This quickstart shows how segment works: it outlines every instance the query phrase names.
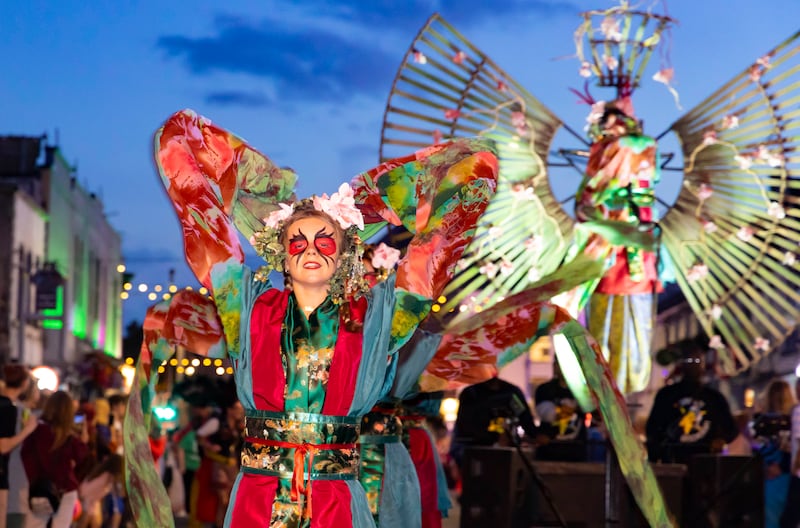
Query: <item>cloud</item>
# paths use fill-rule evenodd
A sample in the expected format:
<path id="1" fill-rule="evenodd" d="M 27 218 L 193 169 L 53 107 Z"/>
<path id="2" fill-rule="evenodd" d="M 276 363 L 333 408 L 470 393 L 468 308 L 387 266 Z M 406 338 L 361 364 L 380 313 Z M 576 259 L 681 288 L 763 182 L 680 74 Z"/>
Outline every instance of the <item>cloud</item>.
<path id="1" fill-rule="evenodd" d="M 225 90 L 212 92 L 206 95 L 206 102 L 210 104 L 214 104 L 222 106 L 231 106 L 262 107 L 274 102 L 260 91 L 247 91 Z"/>
<path id="2" fill-rule="evenodd" d="M 207 95 L 208 102 L 227 105 L 262 106 L 274 100 L 285 102 L 347 102 L 356 96 L 383 97 L 406 48 L 427 18 L 437 11 L 458 27 L 473 26 L 490 18 L 494 21 L 527 15 L 542 19 L 565 15 L 573 16 L 581 10 L 573 4 L 556 0 L 512 0 L 490 3 L 483 0 L 411 0 L 402 3 L 386 0 L 363 2 L 332 2 L 328 0 L 308 0 L 299 6 L 281 3 L 282 18 L 220 15 L 213 22 L 214 32 L 206 36 L 165 35 L 158 39 L 157 45 L 169 57 L 180 60 L 190 72 L 199 75 L 222 73 L 244 74 L 268 81 L 270 97 L 254 92 L 224 89 Z"/>
<path id="3" fill-rule="evenodd" d="M 161 37 L 157 43 L 169 56 L 181 59 L 193 74 L 225 73 L 241 73 L 268 79 L 274 84 L 276 95 L 281 101 L 337 101 L 359 94 L 379 94 L 385 91 L 386 80 L 391 78 L 398 59 L 376 48 L 363 45 L 358 38 L 349 39 L 332 30 L 288 27 L 269 19 L 255 23 L 232 17 L 219 17 L 217 21 L 218 32 L 215 36 L 195 38 L 174 35 Z M 229 97 L 228 103 L 239 102 Z M 245 99 L 246 104 L 253 102 Z"/>

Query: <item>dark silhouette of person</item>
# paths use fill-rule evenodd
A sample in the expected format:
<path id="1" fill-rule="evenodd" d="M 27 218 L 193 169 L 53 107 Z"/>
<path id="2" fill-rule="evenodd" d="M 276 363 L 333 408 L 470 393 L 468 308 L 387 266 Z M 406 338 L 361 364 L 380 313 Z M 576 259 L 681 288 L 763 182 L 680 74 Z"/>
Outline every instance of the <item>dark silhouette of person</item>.
<path id="1" fill-rule="evenodd" d="M 506 433 L 497 427 L 497 423 L 508 419 L 513 423 L 517 423 L 524 431 L 526 436 L 533 438 L 537 435 L 538 430 L 534 423 L 532 414 L 521 389 L 515 385 L 499 378 L 495 377 L 486 381 L 464 388 L 459 397 L 459 408 L 453 432 L 453 439 L 450 454 L 460 467 L 466 446 L 490 446 L 508 440 Z"/>
<path id="2" fill-rule="evenodd" d="M 663 387 L 657 393 L 646 426 L 648 454 L 651 461 L 688 464 L 693 455 L 721 453 L 726 444 L 730 444 L 739 437 L 740 432 L 732 415 L 728 401 L 720 392 L 705 383 L 707 350 L 698 341 L 688 340 L 679 344 L 682 354 L 679 365 L 681 376 L 680 381 Z"/>

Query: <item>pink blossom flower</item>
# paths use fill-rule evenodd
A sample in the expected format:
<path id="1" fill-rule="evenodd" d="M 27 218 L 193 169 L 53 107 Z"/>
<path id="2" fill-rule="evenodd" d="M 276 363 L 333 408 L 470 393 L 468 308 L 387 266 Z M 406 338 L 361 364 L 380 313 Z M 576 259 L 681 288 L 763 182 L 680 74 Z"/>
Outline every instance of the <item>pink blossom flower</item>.
<path id="1" fill-rule="evenodd" d="M 606 39 L 614 41 L 620 41 L 622 37 L 620 30 L 620 21 L 616 18 L 612 16 L 606 16 L 602 21 L 600 27 L 600 31 L 602 32 Z"/>
<path id="2" fill-rule="evenodd" d="M 516 127 L 522 127 L 527 126 L 525 113 L 519 111 L 511 112 L 511 123 Z"/>
<path id="3" fill-rule="evenodd" d="M 787 251 L 783 256 L 782 260 L 782 264 L 786 266 L 793 266 L 796 262 L 796 256 L 793 252 Z"/>
<path id="4" fill-rule="evenodd" d="M 618 66 L 618 60 L 614 57 L 607 55 L 603 54 L 603 61 L 607 68 L 611 70 L 615 70 Z"/>
<path id="5" fill-rule="evenodd" d="M 757 64 L 753 64 L 750 69 L 749 77 L 752 82 L 759 82 L 764 72 L 763 68 Z"/>
<path id="6" fill-rule="evenodd" d="M 524 241 L 524 247 L 529 251 L 537 252 L 541 250 L 542 245 L 541 238 L 535 235 L 533 235 Z"/>
<path id="7" fill-rule="evenodd" d="M 511 261 L 504 258 L 501 262 L 500 266 L 500 270 L 501 275 L 506 276 L 510 275 L 513 271 L 514 267 Z"/>
<path id="8" fill-rule="evenodd" d="M 707 312 L 710 317 L 714 320 L 719 320 L 722 314 L 722 307 L 717 304 L 713 304 L 708 310 Z"/>
<path id="9" fill-rule="evenodd" d="M 445 118 L 449 120 L 453 120 L 457 119 L 460 115 L 460 111 L 457 109 L 445 109 L 444 114 Z"/>
<path id="10" fill-rule="evenodd" d="M 534 199 L 535 193 L 533 186 L 526 186 L 522 184 L 517 184 L 512 187 L 512 195 L 515 200 L 523 200 L 528 201 Z"/>
<path id="11" fill-rule="evenodd" d="M 415 62 L 419 64 L 426 64 L 427 62 L 427 58 L 421 51 L 415 50 L 413 52 L 413 56 L 414 62 Z"/>
<path id="12" fill-rule="evenodd" d="M 263 220 L 266 226 L 274 229 L 278 227 L 278 224 L 282 222 L 292 215 L 294 208 L 293 204 L 288 205 L 284 203 L 278 203 L 280 208 L 272 212 L 265 218 Z"/>
<path id="13" fill-rule="evenodd" d="M 772 217 L 779 220 L 785 218 L 786 214 L 783 206 L 779 202 L 771 201 L 768 207 L 768 214 Z"/>
<path id="14" fill-rule="evenodd" d="M 748 226 L 744 226 L 737 231 L 737 236 L 741 241 L 747 242 L 751 240 L 754 234 L 754 232 L 752 228 Z"/>
<path id="15" fill-rule="evenodd" d="M 479 268 L 479 272 L 484 275 L 491 279 L 495 277 L 499 270 L 498 266 L 491 262 L 488 262 Z"/>
<path id="16" fill-rule="evenodd" d="M 770 60 L 771 60 L 770 55 L 764 55 L 756 60 L 756 64 L 760 66 L 765 69 L 767 69 L 771 67 Z"/>
<path id="17" fill-rule="evenodd" d="M 697 193 L 698 198 L 700 201 L 704 201 L 710 198 L 713 194 L 713 190 L 710 185 L 704 183 L 701 184 Z"/>
<path id="18" fill-rule="evenodd" d="M 493 226 L 489 228 L 488 233 L 489 237 L 493 239 L 496 239 L 502 236 L 503 232 L 502 228 L 498 226 Z"/>
<path id="19" fill-rule="evenodd" d="M 498 80 L 496 89 L 500 92 L 505 92 L 509 89 L 508 88 L 506 83 L 502 81 L 499 81 Z"/>
<path id="20" fill-rule="evenodd" d="M 457 64 L 462 64 L 467 57 L 466 53 L 462 51 L 458 51 L 452 58 L 452 61 Z"/>
<path id="21" fill-rule="evenodd" d="M 754 349 L 759 350 L 767 353 L 770 349 L 770 340 L 759 336 L 755 340 L 753 344 Z"/>
<path id="22" fill-rule="evenodd" d="M 783 155 L 770 152 L 766 145 L 761 144 L 758 148 L 757 153 L 758 158 L 772 167 L 780 167 L 783 163 Z"/>
<path id="23" fill-rule="evenodd" d="M 360 211 L 355 205 L 354 194 L 352 189 L 347 182 L 341 184 L 337 192 L 333 194 L 330 198 L 325 194 L 313 198 L 314 208 L 324 212 L 336 220 L 344 230 L 354 225 L 361 230 L 365 229 L 363 216 Z"/>
<path id="24" fill-rule="evenodd" d="M 528 271 L 527 275 L 527 279 L 531 282 L 536 282 L 540 280 L 541 276 L 540 272 L 539 271 L 536 267 L 531 267 Z"/>
<path id="25" fill-rule="evenodd" d="M 712 145 L 718 142 L 717 133 L 715 130 L 711 129 L 704 132 L 703 137 L 703 145 Z"/>
<path id="26" fill-rule="evenodd" d="M 374 268 L 389 269 L 393 269 L 399 260 L 401 252 L 397 249 L 391 247 L 381 242 L 374 251 L 371 263 Z"/>
<path id="27" fill-rule="evenodd" d="M 721 349 L 725 348 L 723 344 L 720 336 L 715 334 L 710 338 L 709 343 L 709 348 L 716 349 Z"/>
<path id="28" fill-rule="evenodd" d="M 584 61 L 581 63 L 581 67 L 579 71 L 579 75 L 584 78 L 588 78 L 592 76 L 592 72 L 591 65 L 588 61 Z"/>
<path id="29" fill-rule="evenodd" d="M 654 74 L 652 78 L 654 81 L 669 85 L 672 81 L 674 77 L 674 68 L 663 68 Z"/>
<path id="30" fill-rule="evenodd" d="M 753 162 L 752 156 L 744 155 L 734 155 L 734 159 L 738 164 L 741 170 L 748 170 L 752 166 Z"/>
<path id="31" fill-rule="evenodd" d="M 712 221 L 708 220 L 708 221 L 703 222 L 703 228 L 706 233 L 710 234 L 715 232 L 718 230 L 718 226 Z"/>
<path id="32" fill-rule="evenodd" d="M 443 135 L 442 133 L 439 129 L 435 129 L 433 133 L 433 144 L 438 144 L 442 141 Z"/>
<path id="33" fill-rule="evenodd" d="M 586 120 L 590 124 L 594 124 L 598 122 L 602 117 L 605 111 L 605 101 L 598 101 L 592 104 L 590 112 Z"/>
<path id="34" fill-rule="evenodd" d="M 739 117 L 733 114 L 727 115 L 723 118 L 722 123 L 722 128 L 727 129 L 736 129 L 739 125 Z"/>
<path id="35" fill-rule="evenodd" d="M 708 275 L 709 271 L 707 265 L 699 263 L 694 265 L 687 271 L 686 275 L 688 282 L 695 282 L 704 278 Z"/>

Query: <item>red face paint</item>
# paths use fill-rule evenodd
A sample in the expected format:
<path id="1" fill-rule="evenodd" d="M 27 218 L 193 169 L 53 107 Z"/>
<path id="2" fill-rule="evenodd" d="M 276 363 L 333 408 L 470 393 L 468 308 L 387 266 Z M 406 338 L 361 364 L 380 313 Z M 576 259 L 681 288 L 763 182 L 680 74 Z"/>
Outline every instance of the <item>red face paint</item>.
<path id="1" fill-rule="evenodd" d="M 331 256 L 336 253 L 337 247 L 335 240 L 331 237 L 324 236 L 326 237 L 319 237 L 314 239 L 314 244 L 319 253 L 325 256 Z"/>
<path id="2" fill-rule="evenodd" d="M 304 238 L 299 238 L 290 241 L 288 251 L 290 256 L 294 256 L 299 254 L 303 252 L 307 249 L 308 245 L 308 241 Z"/>

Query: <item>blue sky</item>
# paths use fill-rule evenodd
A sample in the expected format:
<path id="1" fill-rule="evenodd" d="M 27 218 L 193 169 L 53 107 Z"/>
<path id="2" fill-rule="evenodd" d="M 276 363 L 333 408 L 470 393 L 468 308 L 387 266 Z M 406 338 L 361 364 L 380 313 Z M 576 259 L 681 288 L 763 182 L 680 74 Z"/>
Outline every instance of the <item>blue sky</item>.
<path id="1" fill-rule="evenodd" d="M 438 12 L 574 129 L 580 130 L 588 110 L 567 89 L 581 85 L 572 37 L 581 11 L 610 7 L 612 2 L 577 0 L 428 0 L 390 1 L 278 0 L 210 2 L 206 1 L 34 1 L 6 3 L 0 9 L 0 56 L 5 57 L 0 87 L 0 134 L 48 135 L 52 144 L 56 138 L 67 160 L 77 165 L 79 182 L 102 197 L 110 222 L 122 233 L 125 262 L 138 281 L 166 284 L 170 267 L 179 285 L 198 285 L 183 262 L 179 228 L 152 164 L 152 133 L 174 111 L 190 107 L 241 136 L 279 164 L 293 167 L 300 174 L 299 195 L 332 191 L 355 174 L 376 164 L 383 112 L 395 72 L 414 36 L 432 13 Z M 798 29 L 800 5 L 796 0 L 703 0 L 667 2 L 668 13 L 680 22 L 672 29 L 670 54 L 684 111 L 677 108 L 664 86 L 648 81 L 658 65 L 652 64 L 644 86 L 634 95 L 635 106 L 649 133 L 658 134 L 689 109 Z M 149 301 L 140 296 L 125 302 L 125 321 L 141 318 Z"/>

